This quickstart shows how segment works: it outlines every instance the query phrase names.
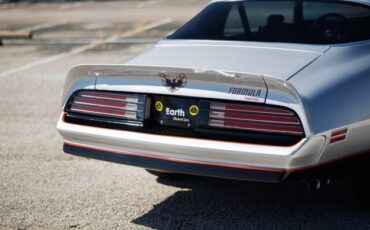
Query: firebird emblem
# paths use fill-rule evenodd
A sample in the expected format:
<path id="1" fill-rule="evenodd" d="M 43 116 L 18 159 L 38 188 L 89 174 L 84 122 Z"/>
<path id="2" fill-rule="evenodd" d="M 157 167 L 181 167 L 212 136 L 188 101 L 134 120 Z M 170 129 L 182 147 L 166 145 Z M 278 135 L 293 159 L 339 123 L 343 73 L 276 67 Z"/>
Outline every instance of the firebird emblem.
<path id="1" fill-rule="evenodd" d="M 178 89 L 181 88 L 185 87 L 187 83 L 187 78 L 185 74 L 179 74 L 177 77 L 173 78 L 172 78 L 168 75 L 164 73 L 158 73 L 163 85 L 169 90 L 172 92 L 173 92 Z"/>

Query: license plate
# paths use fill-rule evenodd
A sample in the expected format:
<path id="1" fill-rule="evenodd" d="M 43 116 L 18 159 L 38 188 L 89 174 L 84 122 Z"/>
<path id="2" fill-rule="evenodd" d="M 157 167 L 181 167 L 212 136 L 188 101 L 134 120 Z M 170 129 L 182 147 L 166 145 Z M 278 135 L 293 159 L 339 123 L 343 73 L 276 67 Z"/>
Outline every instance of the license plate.
<path id="1" fill-rule="evenodd" d="M 186 128 L 195 128 L 197 123 L 197 119 L 199 112 L 199 100 L 171 97 L 155 96 L 153 105 L 154 103 L 155 118 L 159 123 L 160 125 L 164 126 L 168 126 Z"/>

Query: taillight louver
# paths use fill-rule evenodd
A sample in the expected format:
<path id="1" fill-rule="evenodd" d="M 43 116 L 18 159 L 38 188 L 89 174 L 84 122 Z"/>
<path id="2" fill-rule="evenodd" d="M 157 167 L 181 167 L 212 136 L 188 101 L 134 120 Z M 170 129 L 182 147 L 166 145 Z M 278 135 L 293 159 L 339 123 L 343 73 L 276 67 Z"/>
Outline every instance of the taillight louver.
<path id="1" fill-rule="evenodd" d="M 239 130 L 257 132 L 276 134 L 296 135 L 303 136 L 304 134 L 299 118 L 297 117 L 295 113 L 288 109 L 272 107 L 264 105 L 248 105 L 229 103 L 210 102 L 208 126 L 214 128 L 221 128 L 235 130 Z"/>
<path id="2" fill-rule="evenodd" d="M 143 120 L 145 116 L 145 105 L 146 97 L 141 95 L 127 94 L 121 93 L 90 91 L 82 91 L 75 94 L 73 98 L 71 99 L 67 108 L 69 112 L 88 115 L 111 118 L 134 120 Z"/>
<path id="3" fill-rule="evenodd" d="M 342 129 L 336 130 L 332 132 L 331 136 L 330 143 L 335 143 L 340 142 L 345 140 L 347 135 L 348 129 L 349 128 L 344 128 Z"/>

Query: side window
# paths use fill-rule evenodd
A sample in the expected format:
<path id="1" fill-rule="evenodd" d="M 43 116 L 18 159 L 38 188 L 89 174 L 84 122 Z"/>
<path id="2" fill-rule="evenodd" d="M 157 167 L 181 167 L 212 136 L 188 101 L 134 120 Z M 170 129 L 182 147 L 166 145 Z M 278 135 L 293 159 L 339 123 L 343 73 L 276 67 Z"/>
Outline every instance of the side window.
<path id="1" fill-rule="evenodd" d="M 233 4 L 230 10 L 225 23 L 224 32 L 224 36 L 226 37 L 230 37 L 243 34 L 245 33 L 242 22 L 240 14 L 238 8 L 237 4 Z"/>

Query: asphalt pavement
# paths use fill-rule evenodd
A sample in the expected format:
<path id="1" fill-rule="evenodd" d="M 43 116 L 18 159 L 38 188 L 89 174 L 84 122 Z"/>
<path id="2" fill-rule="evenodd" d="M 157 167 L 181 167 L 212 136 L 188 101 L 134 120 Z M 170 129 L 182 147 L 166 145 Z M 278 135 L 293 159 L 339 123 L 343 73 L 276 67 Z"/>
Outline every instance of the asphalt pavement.
<path id="1" fill-rule="evenodd" d="M 66 74 L 73 65 L 92 63 L 107 64 L 117 64 L 151 48 L 159 39 L 170 33 L 196 14 L 207 1 L 188 0 L 184 1 L 154 0 L 150 1 L 115 1 L 56 3 L 36 3 L 0 4 L 0 31 L 19 31 L 32 34 L 32 39 L 4 39 L 0 52 L 0 229 L 192 229 L 370 229 L 370 211 L 364 208 L 356 201 L 346 178 L 335 181 L 318 192 L 309 192 L 303 183 L 266 184 L 193 177 L 184 177 L 177 179 L 158 179 L 143 169 L 71 156 L 62 152 L 62 140 L 55 128 L 60 113 L 61 95 Z"/>

